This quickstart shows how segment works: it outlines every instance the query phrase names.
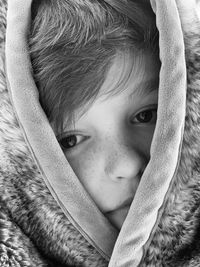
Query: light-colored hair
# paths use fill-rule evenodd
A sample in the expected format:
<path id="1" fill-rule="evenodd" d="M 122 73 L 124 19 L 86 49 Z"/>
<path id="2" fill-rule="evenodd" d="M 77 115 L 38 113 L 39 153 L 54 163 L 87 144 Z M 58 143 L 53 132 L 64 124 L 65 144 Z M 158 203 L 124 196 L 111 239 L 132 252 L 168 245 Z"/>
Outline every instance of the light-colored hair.
<path id="1" fill-rule="evenodd" d="M 142 0 L 49 0 L 34 0 L 32 6 L 32 22 L 29 39 L 30 54 L 32 62 L 34 77 L 39 90 L 40 102 L 49 120 L 54 121 L 58 132 L 62 132 L 64 119 L 72 120 L 74 111 L 81 107 L 83 107 L 94 101 L 106 77 L 108 71 L 117 53 L 130 50 L 136 51 L 149 49 L 152 53 L 158 53 L 158 32 L 155 23 L 155 17 L 149 5 Z"/>

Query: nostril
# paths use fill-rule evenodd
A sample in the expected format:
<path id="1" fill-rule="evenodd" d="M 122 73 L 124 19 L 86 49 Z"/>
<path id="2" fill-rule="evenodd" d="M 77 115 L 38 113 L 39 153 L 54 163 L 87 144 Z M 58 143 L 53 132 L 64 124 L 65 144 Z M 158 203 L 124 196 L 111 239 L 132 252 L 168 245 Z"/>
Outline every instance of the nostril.
<path id="1" fill-rule="evenodd" d="M 118 176 L 117 179 L 118 180 L 122 180 L 124 178 L 122 176 Z"/>

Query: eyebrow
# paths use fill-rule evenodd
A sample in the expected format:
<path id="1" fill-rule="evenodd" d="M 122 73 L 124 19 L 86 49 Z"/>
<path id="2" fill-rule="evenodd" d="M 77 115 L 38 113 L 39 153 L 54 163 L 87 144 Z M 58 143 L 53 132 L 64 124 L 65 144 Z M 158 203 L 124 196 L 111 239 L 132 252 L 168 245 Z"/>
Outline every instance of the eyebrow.
<path id="1" fill-rule="evenodd" d="M 143 82 L 136 86 L 136 89 L 130 94 L 130 98 L 135 97 L 133 96 L 138 95 L 142 97 L 143 96 L 145 96 L 149 94 L 154 91 L 158 90 L 159 86 L 159 77 L 156 78 L 152 79 L 151 79 L 147 81 Z"/>

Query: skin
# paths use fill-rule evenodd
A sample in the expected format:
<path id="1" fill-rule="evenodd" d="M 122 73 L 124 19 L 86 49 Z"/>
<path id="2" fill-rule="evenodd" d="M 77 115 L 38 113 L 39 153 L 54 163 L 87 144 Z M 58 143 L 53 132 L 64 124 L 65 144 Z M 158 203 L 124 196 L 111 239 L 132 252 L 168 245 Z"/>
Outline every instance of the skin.
<path id="1" fill-rule="evenodd" d="M 77 176 L 94 201 L 102 212 L 117 229 L 120 229 L 127 215 L 129 208 L 141 179 L 143 173 L 150 159 L 150 148 L 156 123 L 157 105 L 158 101 L 159 63 L 155 56 L 152 56 L 147 52 L 136 55 L 133 53 L 121 53 L 116 56 L 108 73 L 105 81 L 100 90 L 99 95 L 95 101 L 81 117 L 78 112 L 73 126 L 67 125 L 64 132 L 60 143 L 63 146 L 65 155 Z"/>

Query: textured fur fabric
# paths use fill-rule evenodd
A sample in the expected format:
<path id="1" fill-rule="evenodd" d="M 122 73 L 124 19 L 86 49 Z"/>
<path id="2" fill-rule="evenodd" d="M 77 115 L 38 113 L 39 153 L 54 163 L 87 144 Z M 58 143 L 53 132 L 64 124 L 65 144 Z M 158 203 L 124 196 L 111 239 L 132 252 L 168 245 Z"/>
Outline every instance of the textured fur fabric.
<path id="1" fill-rule="evenodd" d="M 80 266 L 94 266 L 103 267 L 108 265 L 104 258 L 95 250 L 66 218 L 48 190 L 26 144 L 19 126 L 6 88 L 4 56 L 4 50 L 6 19 L 6 0 L 0 0 L 0 7 L 0 267 L 10 266 L 14 267 L 37 266 L 43 267 Z M 177 174 L 172 183 L 163 206 L 163 211 L 153 232 L 144 249 L 144 255 L 140 267 L 159 267 L 195 267 L 200 266 L 200 30 L 192 24 L 185 27 L 185 37 L 187 68 L 188 75 L 187 104 L 185 129 L 180 164 Z"/>
<path id="2" fill-rule="evenodd" d="M 194 17 L 193 19 L 187 17 L 187 10 L 183 10 L 182 18 L 184 18 L 182 24 L 184 35 L 187 70 L 187 97 L 185 127 L 180 163 L 177 174 L 174 178 L 163 208 L 163 213 L 158 224 L 145 249 L 145 254 L 141 263 L 141 267 L 158 267 L 162 266 L 173 267 L 195 267 L 200 266 L 200 24 L 198 19 Z"/>
<path id="3" fill-rule="evenodd" d="M 38 170 L 24 139 L 13 110 L 6 87 L 4 57 L 4 48 L 6 21 L 6 0 L 0 1 L 0 105 L 0 266 L 5 267 L 9 266 L 16 267 L 53 266 L 57 267 L 66 266 L 107 266 L 107 262 L 85 239 L 67 219 L 51 195 L 45 184 L 41 175 Z"/>

